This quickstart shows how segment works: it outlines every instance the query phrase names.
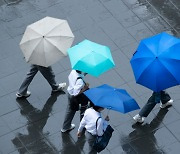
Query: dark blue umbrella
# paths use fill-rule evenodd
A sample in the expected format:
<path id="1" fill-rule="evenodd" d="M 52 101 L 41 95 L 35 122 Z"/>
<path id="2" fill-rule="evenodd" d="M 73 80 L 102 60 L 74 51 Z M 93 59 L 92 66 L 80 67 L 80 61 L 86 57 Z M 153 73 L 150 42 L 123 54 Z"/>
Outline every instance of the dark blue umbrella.
<path id="1" fill-rule="evenodd" d="M 178 85 L 180 84 L 180 40 L 177 38 L 164 32 L 159 34 L 152 37 L 150 37 L 141 41 L 139 45 L 130 62 L 134 73 L 135 78 L 137 83 L 142 85 L 156 92 L 166 89 L 173 86 Z"/>
<path id="2" fill-rule="evenodd" d="M 92 101 L 94 105 L 109 109 L 110 109 L 124 113 L 126 113 L 140 108 L 138 104 L 136 102 L 126 91 L 127 90 L 122 89 L 118 89 L 110 86 L 106 84 L 93 88 L 91 88 L 83 93 Z"/>

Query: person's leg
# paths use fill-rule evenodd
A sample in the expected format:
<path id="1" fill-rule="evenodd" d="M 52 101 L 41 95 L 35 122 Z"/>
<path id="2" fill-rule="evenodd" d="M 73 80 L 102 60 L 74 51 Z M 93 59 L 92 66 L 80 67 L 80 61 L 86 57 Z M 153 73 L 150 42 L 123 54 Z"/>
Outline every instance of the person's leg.
<path id="1" fill-rule="evenodd" d="M 38 66 L 37 65 L 38 69 L 47 81 L 50 85 L 52 88 L 53 89 L 57 89 L 58 87 L 58 85 L 55 80 L 55 76 L 53 71 L 50 65 L 49 67 Z"/>
<path id="2" fill-rule="evenodd" d="M 97 154 L 97 153 L 93 148 L 93 144 L 96 138 L 97 137 L 90 134 L 90 133 L 86 131 L 85 135 L 89 145 L 89 149 L 88 154 Z"/>
<path id="3" fill-rule="evenodd" d="M 139 113 L 140 116 L 143 117 L 147 117 L 152 110 L 155 106 L 156 104 L 160 102 L 160 93 L 154 92 L 153 92 L 152 96 L 149 98 L 147 102 L 144 106 Z"/>
<path id="4" fill-rule="evenodd" d="M 85 111 L 88 107 L 88 102 L 89 100 L 83 93 L 79 95 L 78 94 L 77 101 L 78 102 L 80 107 L 79 106 L 80 112 L 80 122 L 83 117 L 85 112 Z"/>
<path id="5" fill-rule="evenodd" d="M 18 91 L 19 94 L 25 95 L 27 92 L 28 87 L 32 81 L 35 75 L 37 74 L 38 70 L 36 66 L 37 65 L 31 65 L 30 71 L 27 73 L 26 77 L 20 87 Z"/>
<path id="6" fill-rule="evenodd" d="M 165 91 L 161 91 L 161 100 L 162 104 L 164 104 L 168 102 L 171 98 L 169 94 Z"/>
<path id="7" fill-rule="evenodd" d="M 70 95 L 68 95 L 68 103 L 65 116 L 62 129 L 61 128 L 61 132 L 65 132 L 69 130 L 71 130 L 71 128 L 74 129 L 71 127 L 75 127 L 75 125 L 70 123 L 72 122 L 72 121 L 76 112 L 76 111 L 71 109 L 71 104 L 73 101 Z"/>
<path id="8" fill-rule="evenodd" d="M 170 96 L 166 91 L 161 91 L 161 101 L 160 108 L 164 108 L 168 106 L 172 105 L 173 101 Z"/>
<path id="9" fill-rule="evenodd" d="M 160 93 L 154 92 L 153 92 L 152 96 L 149 98 L 147 102 L 144 106 L 140 111 L 139 114 L 135 115 L 133 118 L 136 122 L 140 122 L 140 123 L 144 122 L 144 117 L 147 117 L 152 110 L 159 101 L 160 103 Z"/>

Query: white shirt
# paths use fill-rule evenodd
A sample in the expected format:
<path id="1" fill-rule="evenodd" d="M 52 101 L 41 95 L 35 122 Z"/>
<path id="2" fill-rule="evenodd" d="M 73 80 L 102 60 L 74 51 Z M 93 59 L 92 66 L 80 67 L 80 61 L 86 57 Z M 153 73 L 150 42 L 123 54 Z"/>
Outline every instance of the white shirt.
<path id="1" fill-rule="evenodd" d="M 80 91 L 84 86 L 85 85 L 83 81 L 84 75 L 77 73 L 76 70 L 72 70 L 68 77 L 69 82 L 69 86 L 68 86 L 67 90 L 69 94 L 74 96 L 78 95 Z M 82 79 L 79 79 L 77 80 L 78 77 L 81 77 Z"/>
<path id="2" fill-rule="evenodd" d="M 108 122 L 101 117 L 101 115 L 101 114 L 93 109 L 94 108 L 90 108 L 86 110 L 82 119 L 79 126 L 78 131 L 79 132 L 81 132 L 85 126 L 86 130 L 87 131 L 93 135 L 95 135 L 102 136 L 107 127 L 108 123 Z M 96 128 L 96 123 L 97 119 L 98 119 L 97 125 L 97 131 Z M 102 118 L 99 118 L 99 120 L 98 117 L 100 117 Z"/>

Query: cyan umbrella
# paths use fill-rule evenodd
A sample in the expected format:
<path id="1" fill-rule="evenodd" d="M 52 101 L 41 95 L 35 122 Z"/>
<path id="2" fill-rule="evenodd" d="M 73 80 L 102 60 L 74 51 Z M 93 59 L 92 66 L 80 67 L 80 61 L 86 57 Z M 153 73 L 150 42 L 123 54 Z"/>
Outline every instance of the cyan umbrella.
<path id="1" fill-rule="evenodd" d="M 70 59 L 71 65 L 73 69 L 82 71 L 97 77 L 98 76 L 115 66 L 110 50 L 107 46 L 101 45 L 94 42 L 88 40 L 84 40 L 78 44 L 68 49 L 68 54 Z"/>
<path id="2" fill-rule="evenodd" d="M 148 38 L 141 41 L 139 45 L 130 62 L 134 73 L 135 78 L 137 83 L 142 85 L 156 92 L 166 89 L 173 86 L 178 85 L 180 84 L 180 40 L 177 38 L 164 32 L 157 35 Z"/>
<path id="3" fill-rule="evenodd" d="M 91 100 L 94 105 L 109 109 L 117 111 L 124 113 L 126 113 L 140 108 L 136 101 L 128 94 L 126 90 L 122 89 L 115 88 L 110 86 L 106 84 L 93 88 L 91 88 L 83 93 Z"/>

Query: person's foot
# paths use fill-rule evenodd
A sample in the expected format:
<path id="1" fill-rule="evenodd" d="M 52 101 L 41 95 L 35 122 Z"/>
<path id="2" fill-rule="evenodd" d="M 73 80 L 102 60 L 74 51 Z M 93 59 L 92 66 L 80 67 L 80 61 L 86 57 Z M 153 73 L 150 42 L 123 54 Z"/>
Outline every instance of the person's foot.
<path id="1" fill-rule="evenodd" d="M 161 103 L 160 105 L 160 109 L 161 107 L 162 109 L 167 107 L 168 106 L 172 106 L 173 100 L 171 98 L 169 101 L 164 104 Z"/>
<path id="2" fill-rule="evenodd" d="M 61 83 L 59 84 L 57 89 L 53 89 L 52 92 L 55 92 L 64 90 L 66 86 L 66 83 Z"/>
<path id="3" fill-rule="evenodd" d="M 136 115 L 132 118 L 136 121 L 135 122 L 143 123 L 145 119 L 145 118 L 140 116 L 139 114 Z"/>
<path id="4" fill-rule="evenodd" d="M 75 124 L 71 124 L 71 127 L 68 129 L 63 129 L 62 127 L 61 132 L 63 133 L 73 130 L 75 128 Z"/>
<path id="5" fill-rule="evenodd" d="M 30 96 L 31 94 L 31 92 L 29 91 L 27 91 L 26 94 L 22 94 L 18 92 L 16 94 L 17 98 L 20 98 L 25 97 L 25 98 Z"/>

